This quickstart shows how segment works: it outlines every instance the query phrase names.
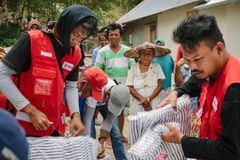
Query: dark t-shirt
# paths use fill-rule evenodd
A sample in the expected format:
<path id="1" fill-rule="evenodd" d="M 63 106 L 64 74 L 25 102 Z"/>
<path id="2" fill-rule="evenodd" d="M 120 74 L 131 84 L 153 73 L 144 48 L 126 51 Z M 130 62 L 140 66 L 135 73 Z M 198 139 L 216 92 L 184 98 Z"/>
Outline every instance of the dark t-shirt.
<path id="1" fill-rule="evenodd" d="M 28 33 L 26 32 L 24 32 L 21 36 L 16 43 L 6 55 L 3 60 L 4 65 L 5 64 L 12 69 L 19 73 L 26 71 L 30 69 L 31 64 L 30 41 L 30 37 Z M 55 48 L 57 49 L 57 51 L 55 50 L 55 53 L 58 54 L 61 59 L 67 54 L 69 53 L 69 49 L 59 44 L 55 38 L 54 37 L 52 33 L 46 33 L 44 32 L 51 40 L 54 47 Z M 69 74 L 66 79 L 70 81 L 77 81 L 78 79 L 79 63 L 76 68 L 72 71 Z"/>
<path id="2" fill-rule="evenodd" d="M 211 140 L 207 139 L 203 140 L 198 138 L 186 136 L 182 137 L 182 146 L 185 156 L 189 158 L 199 158 L 215 160 L 240 160 L 240 97 L 240 84 L 232 84 L 227 90 L 223 101 L 222 108 L 221 118 L 222 124 L 222 133 L 219 140 Z M 179 86 L 181 87 L 175 90 L 181 95 L 187 93 L 191 95 L 199 95 L 201 90 L 201 80 L 196 78 L 188 79 L 191 81 Z"/>

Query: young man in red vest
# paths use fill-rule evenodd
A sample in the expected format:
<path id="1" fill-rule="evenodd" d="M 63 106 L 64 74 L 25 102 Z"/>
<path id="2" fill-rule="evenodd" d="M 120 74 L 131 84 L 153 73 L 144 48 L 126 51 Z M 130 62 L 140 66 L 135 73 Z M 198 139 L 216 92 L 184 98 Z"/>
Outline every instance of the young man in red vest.
<path id="1" fill-rule="evenodd" d="M 197 120 L 194 124 L 194 128 L 200 127 L 199 138 L 191 137 L 183 135 L 179 130 L 167 124 L 169 132 L 162 136 L 163 141 L 181 144 L 185 155 L 188 158 L 192 158 L 225 160 L 240 159 L 240 75 L 240 62 L 226 51 L 225 44 L 222 33 L 221 33 L 213 16 L 203 15 L 188 18 L 181 23 L 173 33 L 173 37 L 176 42 L 180 44 L 184 59 L 191 69 L 194 76 L 188 81 L 173 92 L 157 106 L 160 107 L 168 103 L 172 103 L 174 108 L 176 105 L 176 99 L 183 94 L 196 95 L 200 96 L 199 100 L 200 104 L 196 113 Z"/>
<path id="2" fill-rule="evenodd" d="M 67 7 L 63 12 L 62 12 L 54 28 L 53 32 L 49 33 L 38 31 L 29 31 L 22 34 L 20 38 L 0 63 L 0 90 L 7 98 L 16 109 L 15 117 L 23 128 L 28 136 L 59 136 L 64 134 L 65 128 L 65 110 L 63 102 L 63 92 L 65 86 L 66 96 L 71 116 L 70 131 L 75 131 L 75 135 L 83 134 L 84 128 L 80 119 L 78 104 L 78 94 L 77 85 L 79 64 L 81 57 L 81 53 L 79 47 L 79 43 L 86 39 L 96 31 L 97 21 L 90 9 L 84 6 L 78 5 Z M 17 84 L 14 84 L 11 80 L 11 76 L 14 74 L 19 74 Z"/>

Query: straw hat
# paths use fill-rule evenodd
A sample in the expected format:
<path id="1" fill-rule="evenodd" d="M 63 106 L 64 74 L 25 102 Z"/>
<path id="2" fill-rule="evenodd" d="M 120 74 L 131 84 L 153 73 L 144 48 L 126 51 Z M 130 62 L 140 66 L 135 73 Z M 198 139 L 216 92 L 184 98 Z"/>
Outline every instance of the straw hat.
<path id="1" fill-rule="evenodd" d="M 126 51 L 124 54 L 126 57 L 133 58 L 138 58 L 139 56 L 138 52 L 143 49 L 154 49 L 155 53 L 155 55 L 153 56 L 158 57 L 163 56 L 167 54 L 171 53 L 171 50 L 167 48 L 165 48 L 161 46 L 156 45 L 150 42 L 147 41 L 134 48 Z"/>

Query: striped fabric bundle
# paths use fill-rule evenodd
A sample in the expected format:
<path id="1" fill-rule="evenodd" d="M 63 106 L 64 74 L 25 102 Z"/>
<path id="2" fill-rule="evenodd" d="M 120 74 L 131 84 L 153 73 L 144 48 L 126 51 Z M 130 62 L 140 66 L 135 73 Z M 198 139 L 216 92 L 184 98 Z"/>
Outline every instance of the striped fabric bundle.
<path id="1" fill-rule="evenodd" d="M 97 141 L 89 137 L 85 137 L 82 136 L 78 137 L 73 137 L 69 138 L 63 137 L 28 137 L 27 139 L 29 143 L 29 160 L 71 160 L 93 160 L 97 159 L 98 149 L 98 145 Z"/>
<path id="2" fill-rule="evenodd" d="M 156 159 L 157 155 L 161 155 L 162 153 L 166 154 L 166 160 L 181 160 L 185 159 L 183 153 L 182 149 L 180 144 L 166 143 L 165 144 L 161 138 L 161 135 L 168 132 L 168 129 L 163 125 L 156 125 L 154 128 L 150 129 L 141 137 L 139 141 L 134 144 L 133 147 L 130 148 L 128 152 L 129 154 L 129 158 L 135 160 L 152 160 Z M 179 124 L 177 123 L 168 123 L 177 128 L 179 128 Z"/>
<path id="3" fill-rule="evenodd" d="M 178 128 L 186 135 L 190 135 L 191 123 L 190 100 L 189 96 L 185 95 L 178 99 L 177 104 L 177 111 L 173 111 L 172 106 L 168 105 L 160 109 L 155 110 L 148 112 L 140 112 L 138 115 L 129 117 L 129 133 L 130 141 L 132 145 L 128 152 L 129 154 L 129 158 L 135 160 L 142 160 L 140 159 L 149 160 L 154 160 L 158 154 L 166 152 L 168 156 L 168 159 L 173 160 L 180 160 L 185 159 L 182 150 L 181 145 L 166 143 L 161 140 L 161 135 L 168 131 L 164 125 L 166 123 L 172 123 L 172 125 Z"/>

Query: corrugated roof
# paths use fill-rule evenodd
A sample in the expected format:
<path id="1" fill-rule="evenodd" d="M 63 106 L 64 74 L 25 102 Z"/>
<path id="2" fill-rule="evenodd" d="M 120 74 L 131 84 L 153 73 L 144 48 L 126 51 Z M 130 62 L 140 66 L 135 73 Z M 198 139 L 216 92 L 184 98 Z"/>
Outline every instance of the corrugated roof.
<path id="1" fill-rule="evenodd" d="M 194 7 L 194 9 L 198 9 L 198 10 L 212 7 L 220 5 L 222 5 L 237 1 L 238 0 L 210 0 L 210 1 L 204 4 Z"/>
<path id="2" fill-rule="evenodd" d="M 144 0 L 134 8 L 126 14 L 117 20 L 117 23 L 121 23 L 122 24 L 126 23 L 142 18 L 156 14 L 164 11 L 178 7 L 195 2 L 200 0 Z"/>

